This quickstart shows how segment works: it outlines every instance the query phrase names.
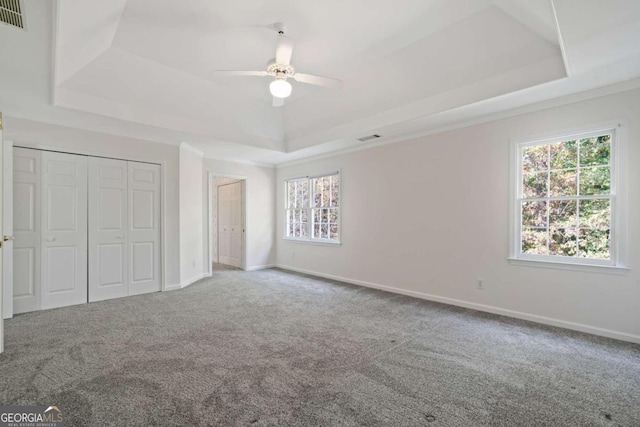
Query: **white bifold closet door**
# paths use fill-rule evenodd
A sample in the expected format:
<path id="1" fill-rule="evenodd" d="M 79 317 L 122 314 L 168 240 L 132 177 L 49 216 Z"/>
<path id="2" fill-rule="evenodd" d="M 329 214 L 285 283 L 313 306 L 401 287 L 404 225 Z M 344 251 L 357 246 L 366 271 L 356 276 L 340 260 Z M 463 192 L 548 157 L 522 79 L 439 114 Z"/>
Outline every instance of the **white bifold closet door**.
<path id="1" fill-rule="evenodd" d="M 129 285 L 128 275 L 127 212 L 128 196 L 127 192 L 128 182 L 128 165 L 126 161 L 93 157 L 89 157 L 89 164 L 89 263 L 89 302 L 127 296 Z"/>
<path id="2" fill-rule="evenodd" d="M 219 220 L 218 229 L 219 237 L 218 241 L 219 253 L 219 263 L 238 267 L 242 267 L 242 181 L 229 184 L 218 186 L 218 203 L 219 209 L 218 216 Z"/>
<path id="3" fill-rule="evenodd" d="M 41 278 L 40 269 L 41 247 L 41 174 L 41 151 L 15 147 L 13 154 L 13 233 L 14 237 L 13 258 L 13 313 L 19 313 L 40 310 L 40 287 Z"/>
<path id="4" fill-rule="evenodd" d="M 90 195 L 89 203 L 89 301 L 96 301 L 157 291 L 161 291 L 160 266 L 160 165 L 90 157 L 89 180 Z"/>
<path id="5" fill-rule="evenodd" d="M 129 211 L 128 218 L 129 267 L 129 296 L 161 290 L 161 256 L 160 243 L 161 239 L 160 230 L 160 166 L 156 164 L 151 164 L 135 162 L 128 162 Z"/>
<path id="6" fill-rule="evenodd" d="M 157 291 L 161 290 L 160 165 L 14 147 L 13 156 L 13 215 L 14 219 L 13 272 L 13 313 L 18 313 L 65 306 Z"/>
<path id="7" fill-rule="evenodd" d="M 41 155 L 42 195 L 41 202 L 41 243 L 42 247 L 41 268 L 41 308 L 45 309 L 77 304 L 87 303 L 87 156 L 43 151 Z"/>

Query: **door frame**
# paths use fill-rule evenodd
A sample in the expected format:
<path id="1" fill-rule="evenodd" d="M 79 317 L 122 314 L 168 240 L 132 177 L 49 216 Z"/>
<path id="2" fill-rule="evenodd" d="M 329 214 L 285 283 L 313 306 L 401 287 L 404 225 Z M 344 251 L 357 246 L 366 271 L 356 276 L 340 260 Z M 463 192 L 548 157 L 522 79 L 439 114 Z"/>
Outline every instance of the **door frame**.
<path id="1" fill-rule="evenodd" d="M 126 155 L 111 156 L 101 152 L 88 150 L 55 146 L 13 140 L 13 147 L 32 149 L 96 157 L 128 161 L 156 164 L 160 166 L 160 225 L 161 223 L 160 237 L 161 277 L 161 291 L 167 291 L 167 272 L 168 264 L 166 259 L 167 255 L 165 240 L 166 226 L 166 176 L 167 162 L 163 160 Z"/>
<path id="2" fill-rule="evenodd" d="M 1 289 L 2 301 L 1 305 L 3 310 L 0 314 L 0 318 L 13 318 L 13 213 L 13 144 L 12 140 L 3 140 L 2 143 L 2 210 L 2 239 L 5 233 L 12 239 L 2 243 L 2 284 Z M 10 254 L 7 250 L 7 244 L 11 249 Z M 10 265 L 10 269 L 5 268 Z M 10 227 L 5 226 L 10 225 Z"/>
<path id="3" fill-rule="evenodd" d="M 205 259 L 207 267 L 205 273 L 211 275 L 213 271 L 212 268 L 213 237 L 211 232 L 213 216 L 213 201 L 212 192 L 216 189 L 214 183 L 215 178 L 225 178 L 236 179 L 242 181 L 242 206 L 241 213 L 244 232 L 242 234 L 242 257 L 241 266 L 242 270 L 247 271 L 247 259 L 248 251 L 246 242 L 249 229 L 247 222 L 247 214 L 248 210 L 247 201 L 247 193 L 249 182 L 248 176 L 221 173 L 211 172 L 207 172 L 207 202 L 206 207 L 207 211 L 206 216 L 207 220 L 204 228 L 206 233 L 205 240 L 207 242 L 206 249 Z M 214 207 L 217 209 L 217 205 Z"/>
<path id="4" fill-rule="evenodd" d="M 2 267 L 3 249 L 0 248 L 0 353 L 4 353 L 4 319 L 3 306 L 4 302 L 3 298 L 6 298 L 6 295 L 3 295 L 3 288 L 4 286 L 2 278 L 3 272 Z M 4 158 L 2 151 L 4 151 L 3 128 L 3 117 L 0 111 L 0 224 L 2 224 L 2 210 L 4 206 L 5 198 L 4 192 L 2 190 L 2 185 L 4 181 L 2 176 L 4 168 L 3 162 Z"/>

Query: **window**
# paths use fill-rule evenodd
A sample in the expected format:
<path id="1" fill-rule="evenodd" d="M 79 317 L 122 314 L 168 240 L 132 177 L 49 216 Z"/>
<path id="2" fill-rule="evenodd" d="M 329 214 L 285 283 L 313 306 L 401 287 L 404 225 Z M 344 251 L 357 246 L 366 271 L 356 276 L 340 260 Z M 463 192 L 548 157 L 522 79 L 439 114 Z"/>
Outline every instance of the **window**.
<path id="1" fill-rule="evenodd" d="M 516 259 L 607 266 L 615 266 L 620 263 L 616 252 L 617 242 L 621 237 L 614 226 L 619 214 L 616 210 L 616 164 L 614 155 L 616 148 L 616 128 L 602 131 L 584 133 L 562 138 L 522 143 L 517 145 L 517 154 L 515 211 L 514 255 Z"/>
<path id="2" fill-rule="evenodd" d="M 287 181 L 286 187 L 287 201 L 287 237 L 297 239 L 308 239 L 309 235 L 309 229 L 308 225 L 309 217 L 309 181 L 307 177 L 300 179 L 295 179 Z"/>
<path id="3" fill-rule="evenodd" d="M 340 177 L 338 172 L 320 176 L 299 178 L 287 180 L 285 185 L 286 205 L 286 228 L 285 237 L 289 239 L 333 243 L 339 243 L 340 239 L 339 215 L 340 205 Z"/>

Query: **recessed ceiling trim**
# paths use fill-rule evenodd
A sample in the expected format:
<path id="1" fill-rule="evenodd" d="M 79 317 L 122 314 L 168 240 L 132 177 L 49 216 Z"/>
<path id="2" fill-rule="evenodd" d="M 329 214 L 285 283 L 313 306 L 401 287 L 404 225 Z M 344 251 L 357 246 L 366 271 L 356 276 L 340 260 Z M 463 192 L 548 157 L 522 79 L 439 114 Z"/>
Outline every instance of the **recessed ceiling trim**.
<path id="1" fill-rule="evenodd" d="M 561 28 L 556 7 L 554 0 L 551 0 L 551 5 L 555 21 L 558 40 L 566 72 L 568 78 L 572 75 L 572 71 L 567 54 L 566 47 L 564 42 Z"/>
<path id="2" fill-rule="evenodd" d="M 490 114 L 474 118 L 456 120 L 449 124 L 428 128 L 423 131 L 412 132 L 388 138 L 365 145 L 361 144 L 308 156 L 293 160 L 275 163 L 275 167 L 279 169 L 364 150 L 367 150 L 400 142 L 409 141 L 454 130 L 532 113 L 552 108 L 557 108 L 567 105 L 640 89 L 640 77 L 611 85 L 568 94 L 557 98 L 552 98 L 531 104 L 526 104 L 519 107 L 512 107 L 500 110 Z"/>

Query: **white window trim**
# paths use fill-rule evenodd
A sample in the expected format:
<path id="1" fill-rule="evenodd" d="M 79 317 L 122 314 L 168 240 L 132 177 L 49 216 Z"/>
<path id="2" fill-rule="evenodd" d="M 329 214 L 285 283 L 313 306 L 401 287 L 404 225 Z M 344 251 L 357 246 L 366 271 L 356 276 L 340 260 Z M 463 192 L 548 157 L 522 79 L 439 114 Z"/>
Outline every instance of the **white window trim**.
<path id="1" fill-rule="evenodd" d="M 341 170 L 305 176 L 295 176 L 284 179 L 284 222 L 283 239 L 290 242 L 328 246 L 340 246 L 342 239 L 342 192 L 343 184 Z M 312 197 L 311 180 L 320 177 L 332 176 L 337 174 L 340 178 L 339 198 L 340 204 L 338 207 L 338 240 L 312 238 L 312 227 L 313 223 L 311 201 Z M 309 204 L 306 208 L 308 211 L 307 215 L 308 219 L 308 238 L 287 237 L 287 215 L 286 213 L 288 209 L 287 205 L 288 199 L 287 186 L 287 182 L 300 179 L 307 179 L 309 183 Z"/>
<path id="2" fill-rule="evenodd" d="M 627 128 L 626 122 L 618 120 L 589 127 L 584 127 L 525 138 L 511 140 L 510 171 L 510 199 L 509 220 L 510 228 L 509 261 L 512 265 L 615 274 L 625 274 L 629 269 L 627 265 L 627 234 L 627 224 L 628 220 L 627 207 Z M 520 195 L 522 183 L 522 161 L 521 148 L 528 146 L 569 140 L 594 134 L 600 134 L 612 131 L 611 182 L 612 215 L 611 222 L 611 260 L 599 260 L 556 256 L 550 255 L 534 255 L 521 253 Z"/>

